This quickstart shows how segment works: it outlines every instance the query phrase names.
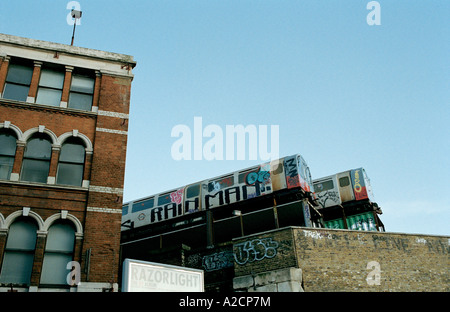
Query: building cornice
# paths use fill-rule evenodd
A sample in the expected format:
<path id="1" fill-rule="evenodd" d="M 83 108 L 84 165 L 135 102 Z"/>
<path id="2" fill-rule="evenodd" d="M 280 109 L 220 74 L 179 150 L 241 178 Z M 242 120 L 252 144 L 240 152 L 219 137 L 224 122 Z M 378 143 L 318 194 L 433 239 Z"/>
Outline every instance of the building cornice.
<path id="1" fill-rule="evenodd" d="M 98 70 L 104 74 L 109 74 L 118 76 L 133 77 L 132 70 L 136 65 L 133 56 L 122 54 L 86 48 L 39 40 L 3 34 L 0 33 L 0 57 L 13 56 L 32 59 L 36 61 L 47 62 L 91 69 Z"/>

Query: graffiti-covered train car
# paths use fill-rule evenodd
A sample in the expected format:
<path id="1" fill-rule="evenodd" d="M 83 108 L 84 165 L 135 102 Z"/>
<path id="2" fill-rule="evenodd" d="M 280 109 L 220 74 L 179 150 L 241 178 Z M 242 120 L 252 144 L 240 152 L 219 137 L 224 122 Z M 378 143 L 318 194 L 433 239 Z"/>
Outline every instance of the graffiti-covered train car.
<path id="1" fill-rule="evenodd" d="M 376 231 L 385 229 L 377 214 L 381 214 L 381 210 L 374 201 L 371 184 L 367 174 L 364 168 L 357 168 L 314 180 L 313 182 L 315 193 L 319 207 L 324 219 L 324 223 L 325 227 L 329 228 Z"/>
<path id="2" fill-rule="evenodd" d="M 308 165 L 301 155 L 297 154 L 241 170 L 189 185 L 134 201 L 128 202 L 123 205 L 122 216 L 122 231 L 149 225 L 179 217 L 184 215 L 215 208 L 272 194 L 279 191 L 297 189 L 306 196 L 310 196 L 313 192 L 313 185 Z"/>
<path id="3" fill-rule="evenodd" d="M 318 179 L 313 181 L 314 188 L 320 208 L 325 208 L 335 206 L 347 202 L 366 200 L 373 201 L 373 195 L 370 182 L 365 170 L 361 168 L 346 171 L 336 174 Z"/>

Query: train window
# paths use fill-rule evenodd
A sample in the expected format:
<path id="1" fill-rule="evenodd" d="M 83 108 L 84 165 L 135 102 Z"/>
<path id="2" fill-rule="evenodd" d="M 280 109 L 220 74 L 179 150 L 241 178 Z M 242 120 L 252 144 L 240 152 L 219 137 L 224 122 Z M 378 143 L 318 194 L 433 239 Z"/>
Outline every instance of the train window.
<path id="1" fill-rule="evenodd" d="M 158 196 L 158 206 L 159 206 L 170 203 L 172 202 L 170 194 L 172 193 L 170 192 L 171 193 L 162 194 Z"/>
<path id="2" fill-rule="evenodd" d="M 141 201 L 133 203 L 132 210 L 132 212 L 142 211 L 143 210 L 151 208 L 154 206 L 154 198 L 150 198 L 150 199 L 141 200 Z"/>
<path id="3" fill-rule="evenodd" d="M 122 208 L 122 215 L 127 215 L 128 214 L 128 210 L 129 206 L 128 203 L 126 206 L 125 204 Z"/>
<path id="4" fill-rule="evenodd" d="M 332 180 L 328 180 L 320 183 L 314 184 L 314 188 L 315 192 L 322 192 L 333 189 L 334 188 L 334 184 Z"/>
<path id="5" fill-rule="evenodd" d="M 217 191 L 218 190 L 226 188 L 231 186 L 234 185 L 234 176 L 231 175 L 231 176 L 224 177 L 210 182 L 208 184 L 208 192 L 211 192 L 215 190 Z"/>
<path id="6" fill-rule="evenodd" d="M 350 181 L 348 177 L 342 177 L 339 179 L 339 183 L 340 187 L 345 187 L 349 185 L 350 185 Z"/>
<path id="7" fill-rule="evenodd" d="M 258 170 L 258 168 L 254 168 L 249 170 L 244 171 L 239 174 L 238 179 L 239 184 L 246 183 L 246 178 L 249 173 L 253 172 L 257 172 Z"/>
<path id="8" fill-rule="evenodd" d="M 196 185 L 189 186 L 186 191 L 186 197 L 189 198 L 195 197 L 199 196 L 200 190 L 200 184 L 196 184 Z"/>

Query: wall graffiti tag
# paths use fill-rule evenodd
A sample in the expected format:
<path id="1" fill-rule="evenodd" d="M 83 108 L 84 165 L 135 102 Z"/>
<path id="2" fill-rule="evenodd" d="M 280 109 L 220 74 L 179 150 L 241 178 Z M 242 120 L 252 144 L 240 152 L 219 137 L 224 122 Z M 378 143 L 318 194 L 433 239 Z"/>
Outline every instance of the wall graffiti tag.
<path id="1" fill-rule="evenodd" d="M 209 272 L 213 271 L 220 270 L 234 266 L 233 257 L 233 253 L 230 251 L 222 251 L 224 252 L 220 252 L 205 256 L 202 257 L 202 265 L 205 270 L 205 271 Z"/>
<path id="2" fill-rule="evenodd" d="M 340 205 L 340 197 L 339 192 L 335 191 L 327 190 L 329 191 L 315 193 L 318 199 L 318 201 L 322 208 L 326 208 L 328 206 Z M 331 201 L 332 203 L 328 205 L 327 206 L 327 201 Z"/>
<path id="3" fill-rule="evenodd" d="M 273 241 L 272 238 L 265 238 L 261 239 L 256 239 L 237 244 L 234 245 L 234 259 L 237 264 L 242 265 L 247 263 L 251 263 L 256 261 L 260 261 L 266 258 L 270 259 L 275 257 L 277 254 L 277 249 L 279 245 L 277 241 Z"/>

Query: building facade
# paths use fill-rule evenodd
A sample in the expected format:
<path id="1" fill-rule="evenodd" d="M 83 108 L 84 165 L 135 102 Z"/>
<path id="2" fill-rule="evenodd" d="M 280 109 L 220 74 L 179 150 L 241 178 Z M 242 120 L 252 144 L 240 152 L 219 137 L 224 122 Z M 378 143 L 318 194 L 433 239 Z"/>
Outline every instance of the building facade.
<path id="1" fill-rule="evenodd" d="M 137 65 L 131 56 L 0 34 L 0 291 L 113 291 L 117 290 L 119 259 L 120 229 L 131 85 L 133 78 L 132 69 Z"/>

